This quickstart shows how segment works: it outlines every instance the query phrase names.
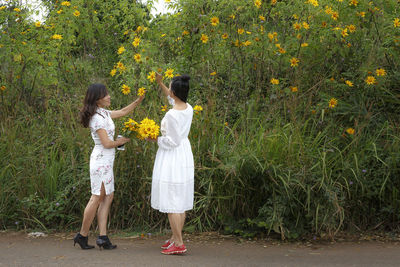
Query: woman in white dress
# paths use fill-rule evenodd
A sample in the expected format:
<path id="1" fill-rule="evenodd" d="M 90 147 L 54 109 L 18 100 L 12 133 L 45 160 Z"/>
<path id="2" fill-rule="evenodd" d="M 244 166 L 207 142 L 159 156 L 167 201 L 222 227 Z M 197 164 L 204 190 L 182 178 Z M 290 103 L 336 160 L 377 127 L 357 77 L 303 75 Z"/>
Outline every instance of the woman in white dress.
<path id="1" fill-rule="evenodd" d="M 181 254 L 187 251 L 182 239 L 182 231 L 185 219 L 185 211 L 193 209 L 194 187 L 194 164 L 192 151 L 188 136 L 190 130 L 193 114 L 193 108 L 186 102 L 189 90 L 189 81 L 190 77 L 185 75 L 173 78 L 168 89 L 163 83 L 161 75 L 157 74 L 155 79 L 173 107 L 165 115 L 161 122 L 161 131 L 162 135 L 155 140 L 149 141 L 156 141 L 159 147 L 157 152 L 153 170 L 151 198 L 151 206 L 163 213 L 168 213 L 168 217 L 172 232 L 172 236 L 162 247 L 162 254 Z"/>
<path id="2" fill-rule="evenodd" d="M 74 238 L 74 246 L 77 242 L 83 249 L 90 249 L 95 247 L 88 244 L 88 236 L 90 227 L 97 211 L 97 217 L 100 234 L 96 241 L 99 248 L 110 249 L 117 248 L 110 241 L 107 235 L 107 220 L 114 193 L 114 181 L 113 166 L 115 155 L 115 147 L 122 145 L 131 140 L 123 137 L 114 141 L 115 126 L 112 119 L 122 117 L 128 115 L 143 100 L 144 95 L 120 110 L 112 111 L 104 109 L 111 105 L 111 99 L 104 84 L 91 84 L 88 89 L 84 101 L 84 106 L 81 111 L 80 115 L 82 124 L 85 128 L 89 127 L 95 144 L 90 159 L 90 165 L 91 197 L 85 209 L 83 219 L 81 230 Z"/>

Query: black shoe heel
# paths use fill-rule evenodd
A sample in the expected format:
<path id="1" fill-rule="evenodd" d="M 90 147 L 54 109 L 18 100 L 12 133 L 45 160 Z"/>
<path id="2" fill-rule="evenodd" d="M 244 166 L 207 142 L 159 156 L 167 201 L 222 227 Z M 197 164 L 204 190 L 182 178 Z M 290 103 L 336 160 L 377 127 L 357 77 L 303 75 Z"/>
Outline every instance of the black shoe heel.
<path id="1" fill-rule="evenodd" d="M 80 245 L 81 249 L 87 250 L 85 249 L 91 249 L 95 247 L 93 246 L 88 244 L 88 237 L 85 237 L 83 236 L 79 233 L 78 232 L 74 238 L 74 246 L 75 248 L 75 244 L 78 243 Z"/>
<path id="2" fill-rule="evenodd" d="M 113 245 L 110 241 L 108 237 L 108 236 L 104 235 L 106 236 L 99 236 L 96 241 L 96 243 L 101 251 L 102 247 L 104 249 L 109 249 L 107 250 L 114 249 L 118 246 L 117 245 Z"/>

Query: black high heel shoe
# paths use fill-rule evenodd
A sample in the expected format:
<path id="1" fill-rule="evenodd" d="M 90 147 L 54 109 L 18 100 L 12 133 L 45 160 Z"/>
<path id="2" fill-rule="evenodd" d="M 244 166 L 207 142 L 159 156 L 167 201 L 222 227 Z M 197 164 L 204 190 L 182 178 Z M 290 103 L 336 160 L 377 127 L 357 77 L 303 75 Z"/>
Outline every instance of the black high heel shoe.
<path id="1" fill-rule="evenodd" d="M 86 237 L 83 236 L 79 233 L 78 232 L 74 238 L 74 247 L 77 242 L 80 245 L 81 249 L 87 250 L 85 249 L 91 249 L 95 247 L 91 245 L 88 245 L 88 239 L 87 235 Z"/>
<path id="2" fill-rule="evenodd" d="M 110 241 L 107 235 L 103 235 L 105 236 L 99 236 L 96 241 L 96 243 L 99 247 L 101 250 L 101 248 L 108 249 L 114 249 L 118 246 L 117 245 L 113 245 Z"/>

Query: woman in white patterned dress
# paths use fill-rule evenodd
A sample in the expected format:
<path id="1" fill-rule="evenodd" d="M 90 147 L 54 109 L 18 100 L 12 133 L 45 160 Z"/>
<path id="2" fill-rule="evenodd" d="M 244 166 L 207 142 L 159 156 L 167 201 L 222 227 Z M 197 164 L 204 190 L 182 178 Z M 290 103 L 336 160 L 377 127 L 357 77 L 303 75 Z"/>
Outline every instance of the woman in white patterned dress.
<path id="1" fill-rule="evenodd" d="M 159 147 L 157 152 L 153 170 L 151 198 L 151 206 L 163 213 L 168 213 L 168 217 L 172 232 L 172 237 L 162 245 L 162 253 L 167 255 L 174 254 L 181 254 L 187 251 L 182 239 L 182 230 L 185 219 L 185 211 L 193 209 L 194 189 L 194 165 L 193 156 L 190 143 L 188 137 L 191 125 L 193 114 L 193 108 L 186 102 L 189 90 L 189 81 L 190 77 L 185 75 L 173 78 L 168 89 L 162 82 L 162 76 L 156 73 L 156 80 L 159 85 L 173 107 L 165 115 L 161 123 L 161 131 L 162 135 L 155 140 L 147 139 L 150 141 L 157 141 Z"/>
<path id="2" fill-rule="evenodd" d="M 113 249 L 117 246 L 112 244 L 107 236 L 106 228 L 109 211 L 113 199 L 114 185 L 114 180 L 113 167 L 115 155 L 115 147 L 125 144 L 130 139 L 122 137 L 114 141 L 115 126 L 112 119 L 122 117 L 128 115 L 143 100 L 143 96 L 120 110 L 112 111 L 104 109 L 111 105 L 111 99 L 105 86 L 101 84 L 91 84 L 88 89 L 84 101 L 84 106 L 81 112 L 81 122 L 84 127 L 89 127 L 95 144 L 90 159 L 90 171 L 91 191 L 92 195 L 85 209 L 81 230 L 76 235 L 74 239 L 74 246 L 76 242 L 84 249 L 89 249 L 95 247 L 88 245 L 88 235 L 90 227 L 97 211 L 97 217 L 100 234 L 96 241 L 96 245 L 105 249 Z"/>

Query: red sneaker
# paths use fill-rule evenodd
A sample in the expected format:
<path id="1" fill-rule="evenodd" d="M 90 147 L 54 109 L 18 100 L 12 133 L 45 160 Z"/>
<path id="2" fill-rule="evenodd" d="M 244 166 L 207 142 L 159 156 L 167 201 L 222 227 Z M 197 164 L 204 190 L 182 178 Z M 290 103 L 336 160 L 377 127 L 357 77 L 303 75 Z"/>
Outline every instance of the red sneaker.
<path id="1" fill-rule="evenodd" d="M 181 254 L 185 253 L 187 250 L 184 244 L 178 247 L 174 244 L 176 243 L 172 243 L 168 248 L 163 250 L 161 253 L 166 255 Z"/>
<path id="2" fill-rule="evenodd" d="M 161 246 L 161 250 L 162 248 L 163 250 L 168 248 L 173 242 L 169 241 L 171 240 L 166 240 L 165 243 Z"/>

